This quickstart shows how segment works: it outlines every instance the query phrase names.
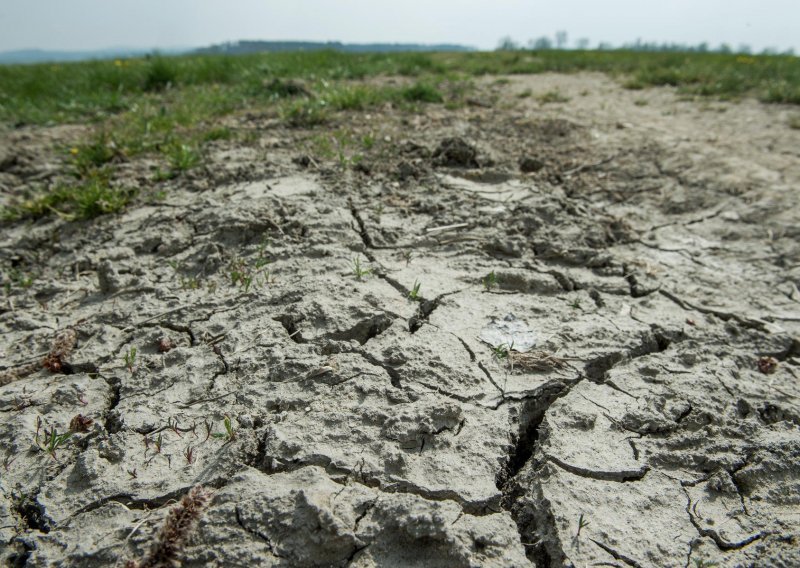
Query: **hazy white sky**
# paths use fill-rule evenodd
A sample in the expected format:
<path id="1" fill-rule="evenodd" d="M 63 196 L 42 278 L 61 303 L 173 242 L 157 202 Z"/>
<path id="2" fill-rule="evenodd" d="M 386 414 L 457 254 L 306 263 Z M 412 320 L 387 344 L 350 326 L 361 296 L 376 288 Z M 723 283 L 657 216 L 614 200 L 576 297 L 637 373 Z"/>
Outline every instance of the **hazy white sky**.
<path id="1" fill-rule="evenodd" d="M 570 43 L 581 37 L 618 44 L 641 38 L 646 41 L 717 44 L 725 42 L 735 46 L 746 43 L 759 50 L 765 47 L 800 49 L 800 0 L 529 0 L 78 0 L 0 0 L 0 51 L 29 48 L 76 50 L 115 47 L 190 47 L 241 39 L 278 39 L 337 40 L 362 43 L 373 42 L 460 43 L 482 48 L 494 48 L 503 35 L 521 42 L 560 30 L 568 30 Z"/>

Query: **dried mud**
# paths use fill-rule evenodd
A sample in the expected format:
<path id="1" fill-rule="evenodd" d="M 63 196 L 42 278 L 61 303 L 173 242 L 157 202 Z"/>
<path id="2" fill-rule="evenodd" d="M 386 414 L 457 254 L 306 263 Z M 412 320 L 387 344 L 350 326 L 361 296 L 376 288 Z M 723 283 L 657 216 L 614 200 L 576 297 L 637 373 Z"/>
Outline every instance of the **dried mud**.
<path id="1" fill-rule="evenodd" d="M 478 84 L 480 104 L 450 111 L 434 105 L 416 114 L 391 109 L 342 115 L 332 127 L 375 136 L 377 146 L 354 168 L 315 156 L 310 140 L 327 129 L 289 129 L 258 112 L 227 118 L 225 124 L 249 134 L 250 143 L 216 142 L 207 149 L 204 166 L 163 185 L 166 199 L 143 202 L 120 215 L 73 223 L 55 219 L 4 226 L 0 254 L 4 266 L 37 274 L 29 288 L 10 285 L 1 309 L 0 439 L 5 456 L 0 476 L 0 556 L 10 566 L 117 566 L 147 553 L 172 504 L 199 483 L 215 492 L 181 555 L 184 566 L 800 566 L 798 518 L 800 507 L 800 342 L 800 210 L 797 206 L 800 133 L 787 126 L 788 108 L 745 101 L 730 103 L 680 101 L 671 90 L 625 91 L 601 74 L 523 76 Z M 0 142 L 3 199 L 64 169 L 57 148 L 81 133 L 80 126 L 7 131 Z M 477 338 L 485 324 L 509 313 L 526 322 L 539 339 L 535 352 L 504 359 Z M 150 185 L 147 159 L 118 166 L 129 183 Z M 518 94 L 557 88 L 571 100 L 544 106 Z M 72 423 L 77 432 L 49 452 L 44 432 L 65 433 Z M 351 261 L 356 255 L 369 273 L 356 278 Z"/>

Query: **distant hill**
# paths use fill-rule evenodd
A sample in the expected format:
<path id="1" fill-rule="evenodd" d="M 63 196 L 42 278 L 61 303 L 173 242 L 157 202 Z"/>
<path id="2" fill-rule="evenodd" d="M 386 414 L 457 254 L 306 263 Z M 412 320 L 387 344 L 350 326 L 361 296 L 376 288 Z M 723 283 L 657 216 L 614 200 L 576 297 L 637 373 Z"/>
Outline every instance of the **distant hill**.
<path id="1" fill-rule="evenodd" d="M 57 51 L 33 49 L 0 52 L 0 64 L 23 64 L 53 62 L 67 62 L 137 57 L 141 57 L 156 51 L 164 54 L 175 55 L 189 51 L 189 49 L 177 49 L 161 50 L 134 48 L 111 48 L 102 50 L 72 51 Z"/>
<path id="2" fill-rule="evenodd" d="M 308 51 L 332 50 L 346 52 L 399 52 L 422 51 L 472 51 L 473 48 L 461 45 L 449 44 L 411 44 L 389 43 L 353 44 L 334 42 L 281 41 L 239 41 L 210 46 L 195 50 L 194 53 L 205 54 L 244 54 L 262 52 Z"/>
<path id="3" fill-rule="evenodd" d="M 74 51 L 61 51 L 30 49 L 0 52 L 0 64 L 23 64 L 53 62 L 67 62 L 137 57 L 142 57 L 156 52 L 167 55 L 177 55 L 186 53 L 203 54 L 224 54 L 233 55 L 262 52 L 335 50 L 345 52 L 398 52 L 421 51 L 472 51 L 471 47 L 449 44 L 434 44 L 430 45 L 416 44 L 350 44 L 338 42 L 276 41 L 238 41 L 194 49 L 169 49 L 113 48 L 98 50 Z"/>

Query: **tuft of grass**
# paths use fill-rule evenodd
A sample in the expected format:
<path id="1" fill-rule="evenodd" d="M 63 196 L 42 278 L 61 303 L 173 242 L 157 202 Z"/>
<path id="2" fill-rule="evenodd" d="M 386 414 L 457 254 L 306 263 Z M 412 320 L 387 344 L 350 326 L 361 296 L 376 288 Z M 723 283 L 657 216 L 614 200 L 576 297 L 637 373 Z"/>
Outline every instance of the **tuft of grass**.
<path id="1" fill-rule="evenodd" d="M 3 283 L 4 289 L 7 295 L 10 294 L 13 287 L 17 287 L 25 289 L 30 288 L 33 284 L 36 278 L 36 276 L 32 273 L 27 272 L 15 267 L 9 267 L 3 269 L 2 273 L 3 277 Z"/>
<path id="2" fill-rule="evenodd" d="M 324 124 L 329 120 L 329 112 L 324 101 L 312 100 L 297 100 L 285 106 L 282 111 L 282 117 L 290 126 L 298 128 L 308 128 Z"/>
<path id="3" fill-rule="evenodd" d="M 177 83 L 178 71 L 176 64 L 170 59 L 158 56 L 150 59 L 149 63 L 144 76 L 143 90 L 146 92 L 155 92 L 162 91 L 171 87 Z"/>
<path id="4" fill-rule="evenodd" d="M 88 175 L 93 171 L 109 163 L 116 158 L 122 155 L 116 143 L 104 129 L 100 129 L 86 143 L 70 149 L 70 153 L 73 157 L 73 163 L 79 175 L 83 177 Z"/>
<path id="5" fill-rule="evenodd" d="M 39 195 L 7 207 L 0 211 L 0 217 L 7 220 L 35 219 L 54 214 L 68 220 L 85 220 L 106 214 L 119 213 L 133 198 L 136 192 L 132 189 L 116 188 L 111 186 L 107 180 L 102 177 L 96 177 L 89 180 L 70 185 L 60 185 L 43 195 Z"/>
<path id="6" fill-rule="evenodd" d="M 226 414 L 223 421 L 223 424 L 225 431 L 224 433 L 214 433 L 213 436 L 215 438 L 225 439 L 226 443 L 231 442 L 236 439 L 236 432 L 233 427 L 231 418 Z"/>
<path id="7" fill-rule="evenodd" d="M 135 365 L 136 361 L 137 351 L 136 347 L 131 347 L 128 351 L 124 356 L 124 362 L 129 372 L 133 373 L 135 369 Z"/>
<path id="8" fill-rule="evenodd" d="M 482 281 L 485 289 L 488 292 L 497 287 L 498 285 L 498 279 L 494 271 L 491 271 L 488 275 L 484 277 Z"/>
<path id="9" fill-rule="evenodd" d="M 352 271 L 357 280 L 362 281 L 363 277 L 368 275 L 372 273 L 371 269 L 366 267 L 362 267 L 359 255 L 352 259 Z"/>
<path id="10" fill-rule="evenodd" d="M 197 165 L 200 161 L 200 154 L 192 145 L 183 143 L 174 143 L 167 152 L 167 155 L 172 173 L 183 172 Z"/>
<path id="11" fill-rule="evenodd" d="M 417 301 L 421 300 L 420 292 L 421 284 L 417 279 L 412 288 L 409 292 L 408 297 L 413 301 Z"/>
<path id="12" fill-rule="evenodd" d="M 492 358 L 498 361 L 506 360 L 509 359 L 511 351 L 514 345 L 501 344 L 492 348 Z"/>
<path id="13" fill-rule="evenodd" d="M 800 105 L 800 85 L 794 84 L 786 80 L 780 80 L 774 82 L 769 85 L 765 93 L 761 98 L 761 102 L 774 103 L 784 103 Z"/>
<path id="14" fill-rule="evenodd" d="M 264 256 L 262 250 L 259 254 L 258 258 L 249 263 L 241 258 L 233 258 L 229 266 L 229 275 L 232 286 L 241 286 L 246 294 L 250 288 L 253 284 L 260 286 L 267 286 L 270 282 L 270 272 L 265 268 L 271 261 Z"/>
<path id="15" fill-rule="evenodd" d="M 202 133 L 200 137 L 203 142 L 208 142 L 220 140 L 231 140 L 234 136 L 234 131 L 227 127 L 214 127 L 207 131 Z"/>
<path id="16" fill-rule="evenodd" d="M 69 431 L 59 434 L 54 427 L 50 429 L 44 428 L 42 418 L 37 416 L 36 425 L 36 429 L 34 437 L 34 442 L 37 447 L 43 451 L 47 452 L 54 460 L 57 460 L 57 450 L 66 444 L 73 434 Z M 43 438 L 40 440 L 39 432 L 43 430 Z"/>
<path id="17" fill-rule="evenodd" d="M 436 103 L 440 103 L 444 102 L 444 98 L 440 91 L 434 86 L 428 83 L 418 82 L 411 86 L 401 90 L 401 97 L 405 100 L 411 102 Z"/>
<path id="18" fill-rule="evenodd" d="M 329 89 L 323 96 L 323 101 L 331 108 L 335 110 L 365 110 L 379 105 L 391 99 L 391 91 L 368 85 L 363 85 L 347 86 Z"/>

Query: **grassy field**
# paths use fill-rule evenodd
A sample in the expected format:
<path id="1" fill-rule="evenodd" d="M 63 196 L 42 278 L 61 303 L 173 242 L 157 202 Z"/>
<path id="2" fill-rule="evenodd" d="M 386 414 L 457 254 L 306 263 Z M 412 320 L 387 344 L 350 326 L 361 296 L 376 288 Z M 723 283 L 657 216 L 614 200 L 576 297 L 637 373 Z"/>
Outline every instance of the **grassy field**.
<path id="1" fill-rule="evenodd" d="M 670 84 L 686 95 L 729 99 L 751 95 L 766 103 L 800 104 L 800 58 L 785 56 L 758 56 L 688 53 L 640 53 L 625 51 L 560 51 L 556 50 L 460 53 L 349 54 L 335 52 L 269 53 L 235 57 L 211 56 L 153 57 L 140 59 L 0 67 L 0 123 L 6 127 L 68 123 L 94 124 L 93 134 L 79 145 L 63 149 L 73 167 L 75 183 L 54 187 L 2 212 L 4 219 L 42 216 L 55 212 L 71 218 L 85 218 L 121 209 L 136 194 L 132 191 L 112 189 L 108 167 L 115 161 L 147 153 L 159 154 L 167 165 L 155 175 L 159 180 L 174 177 L 199 163 L 202 145 L 211 140 L 233 137 L 234 133 L 216 125 L 215 118 L 243 109 L 257 109 L 273 113 L 291 127 L 312 127 L 326 123 L 337 110 L 363 110 L 389 102 L 410 108 L 435 102 L 456 108 L 467 100 L 471 78 L 481 75 L 592 71 L 608 72 L 631 90 Z M 379 76 L 407 76 L 406 86 L 387 86 L 352 82 Z"/>

